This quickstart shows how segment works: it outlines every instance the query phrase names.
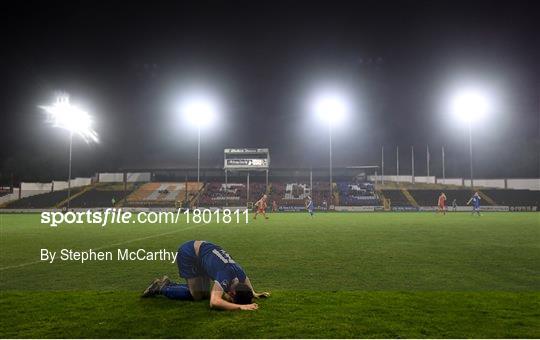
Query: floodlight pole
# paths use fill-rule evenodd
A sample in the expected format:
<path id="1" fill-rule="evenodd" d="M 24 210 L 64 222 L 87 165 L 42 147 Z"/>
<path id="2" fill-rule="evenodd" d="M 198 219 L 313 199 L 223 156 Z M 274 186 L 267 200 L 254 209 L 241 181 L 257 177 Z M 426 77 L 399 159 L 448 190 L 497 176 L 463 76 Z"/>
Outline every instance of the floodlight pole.
<path id="1" fill-rule="evenodd" d="M 411 146 L 411 173 L 412 177 L 411 180 L 414 185 L 415 182 L 414 163 L 414 146 Z"/>
<path id="2" fill-rule="evenodd" d="M 329 201 L 330 199 L 330 204 L 333 204 L 333 190 L 332 181 L 333 183 L 332 174 L 332 124 L 330 120 L 329 125 L 329 170 L 330 192 L 330 196 Z"/>
<path id="3" fill-rule="evenodd" d="M 69 210 L 70 206 L 71 186 L 71 182 L 72 162 L 72 149 L 73 133 L 74 132 L 70 131 L 70 135 L 69 152 L 69 158 L 68 177 L 68 189 L 67 206 L 67 210 Z"/>
<path id="4" fill-rule="evenodd" d="M 381 184 L 384 185 L 384 146 L 382 146 L 381 149 Z"/>
<path id="5" fill-rule="evenodd" d="M 445 150 L 443 145 L 442 148 L 442 172 L 443 180 L 443 184 L 445 184 Z"/>
<path id="6" fill-rule="evenodd" d="M 426 161 L 427 173 L 428 178 L 430 174 L 430 160 L 429 145 L 427 145 L 426 150 Z"/>
<path id="7" fill-rule="evenodd" d="M 311 166 L 310 171 L 310 193 L 313 198 L 313 171 Z"/>
<path id="8" fill-rule="evenodd" d="M 396 174 L 397 174 L 396 178 L 396 182 L 399 182 L 399 146 L 397 146 L 396 149 Z"/>
<path id="9" fill-rule="evenodd" d="M 468 123 L 469 133 L 469 148 L 470 168 L 470 173 L 471 185 L 471 189 L 472 191 L 474 187 L 473 180 L 473 158 L 472 139 L 472 126 L 470 118 Z"/>
<path id="10" fill-rule="evenodd" d="M 228 178 L 227 169 L 225 169 L 225 206 L 228 206 Z"/>
<path id="11" fill-rule="evenodd" d="M 199 122 L 198 127 L 198 136 L 197 159 L 197 190 L 200 191 L 200 151 L 201 137 L 200 139 L 201 133 L 201 127 Z M 199 202 L 200 192 L 199 191 L 196 197 L 197 197 L 197 208 L 199 204 Z"/>
<path id="12" fill-rule="evenodd" d="M 197 159 L 197 183 L 199 187 L 200 181 L 200 143 L 201 137 L 200 139 L 201 133 L 200 123 L 199 125 L 198 123 L 198 140 Z"/>

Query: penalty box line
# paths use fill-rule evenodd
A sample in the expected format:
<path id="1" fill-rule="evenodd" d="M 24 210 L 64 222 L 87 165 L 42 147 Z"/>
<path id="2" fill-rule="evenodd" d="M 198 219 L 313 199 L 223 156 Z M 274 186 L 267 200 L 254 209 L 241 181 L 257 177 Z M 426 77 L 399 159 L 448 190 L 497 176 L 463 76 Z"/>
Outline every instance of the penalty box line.
<path id="1" fill-rule="evenodd" d="M 209 225 L 205 223 L 201 224 L 197 224 L 190 227 L 163 233 L 156 235 L 152 235 L 125 241 L 115 243 L 103 246 L 98 247 L 92 249 L 97 251 L 113 247 L 122 245 L 154 238 L 157 238 L 170 235 L 192 229 L 196 228 L 200 226 Z M 40 260 L 36 260 L 38 261 L 34 261 L 11 266 L 1 267 L 0 270 L 1 271 L 12 269 L 20 268 L 44 262 Z"/>

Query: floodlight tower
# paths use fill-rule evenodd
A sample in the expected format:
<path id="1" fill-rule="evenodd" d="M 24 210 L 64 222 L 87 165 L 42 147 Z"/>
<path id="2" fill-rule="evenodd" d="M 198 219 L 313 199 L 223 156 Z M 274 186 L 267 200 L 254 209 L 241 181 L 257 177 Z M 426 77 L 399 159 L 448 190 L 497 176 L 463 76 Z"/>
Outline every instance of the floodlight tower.
<path id="1" fill-rule="evenodd" d="M 340 95 L 334 94 L 324 94 L 316 97 L 313 104 L 313 111 L 318 117 L 320 119 L 328 125 L 329 143 L 329 181 L 330 203 L 331 205 L 333 202 L 333 180 L 332 145 L 332 132 L 333 126 L 342 121 L 347 113 L 347 105 L 345 100 Z"/>
<path id="2" fill-rule="evenodd" d="M 197 127 L 197 134 L 198 138 L 197 149 L 197 180 L 198 186 L 200 183 L 200 157 L 201 135 L 201 127 L 208 126 L 215 118 L 217 110 L 215 103 L 207 98 L 194 98 L 184 103 L 182 110 L 187 120 Z"/>
<path id="3" fill-rule="evenodd" d="M 476 89 L 463 89 L 455 94 L 451 103 L 451 109 L 456 116 L 468 124 L 469 142 L 469 156 L 470 168 L 471 190 L 474 186 L 473 165 L 472 129 L 472 123 L 478 120 L 487 114 L 490 108 L 488 97 L 482 92 Z"/>
<path id="4" fill-rule="evenodd" d="M 63 94 L 58 96 L 53 104 L 40 106 L 38 106 L 48 114 L 48 122 L 55 126 L 66 130 L 70 132 L 69 153 L 68 184 L 67 209 L 69 210 L 70 205 L 71 193 L 72 145 L 74 134 L 78 135 L 87 143 L 93 142 L 97 143 L 99 141 L 97 133 L 92 129 L 93 120 L 91 116 L 84 110 L 70 103 L 69 96 L 68 94 Z"/>

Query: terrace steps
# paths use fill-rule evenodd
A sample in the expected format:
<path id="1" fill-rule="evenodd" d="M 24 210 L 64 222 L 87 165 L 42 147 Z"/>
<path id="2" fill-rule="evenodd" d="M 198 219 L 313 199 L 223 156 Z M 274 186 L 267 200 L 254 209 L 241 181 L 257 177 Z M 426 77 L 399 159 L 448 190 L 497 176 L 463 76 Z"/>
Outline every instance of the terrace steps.
<path id="1" fill-rule="evenodd" d="M 417 207 L 419 206 L 417 202 L 407 189 L 402 187 L 400 189 L 402 193 L 408 201 L 413 207 Z"/>
<path id="2" fill-rule="evenodd" d="M 55 208 L 60 208 L 65 205 L 66 205 L 68 201 L 70 201 L 79 196 L 87 192 L 96 186 L 95 183 L 94 185 L 90 185 L 86 186 L 81 190 L 80 191 L 73 194 L 68 198 L 65 199 L 61 201 L 55 205 Z"/>
<path id="3" fill-rule="evenodd" d="M 481 198 L 488 203 L 489 203 L 489 205 L 495 206 L 498 204 L 492 198 L 485 193 L 479 190 L 478 192 Z"/>

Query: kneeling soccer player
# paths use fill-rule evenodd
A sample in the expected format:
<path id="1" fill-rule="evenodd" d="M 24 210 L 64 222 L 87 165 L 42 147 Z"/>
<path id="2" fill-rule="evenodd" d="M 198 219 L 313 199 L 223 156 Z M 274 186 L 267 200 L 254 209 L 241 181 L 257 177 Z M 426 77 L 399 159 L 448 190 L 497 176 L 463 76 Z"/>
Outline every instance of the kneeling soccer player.
<path id="1" fill-rule="evenodd" d="M 252 301 L 262 297 L 267 297 L 271 294 L 265 292 L 256 294 L 249 279 L 242 268 L 233 260 L 227 252 L 220 247 L 207 241 L 192 241 L 184 242 L 179 248 L 176 259 L 179 270 L 180 276 L 186 279 L 187 284 L 181 284 L 173 283 L 166 275 L 161 279 L 155 279 L 143 293 L 142 297 L 149 297 L 159 295 L 163 295 L 171 299 L 186 300 L 200 300 L 209 298 L 211 308 L 227 310 L 253 310 L 258 309 L 258 305 Z M 213 285 L 210 289 L 210 281 L 213 281 Z"/>

